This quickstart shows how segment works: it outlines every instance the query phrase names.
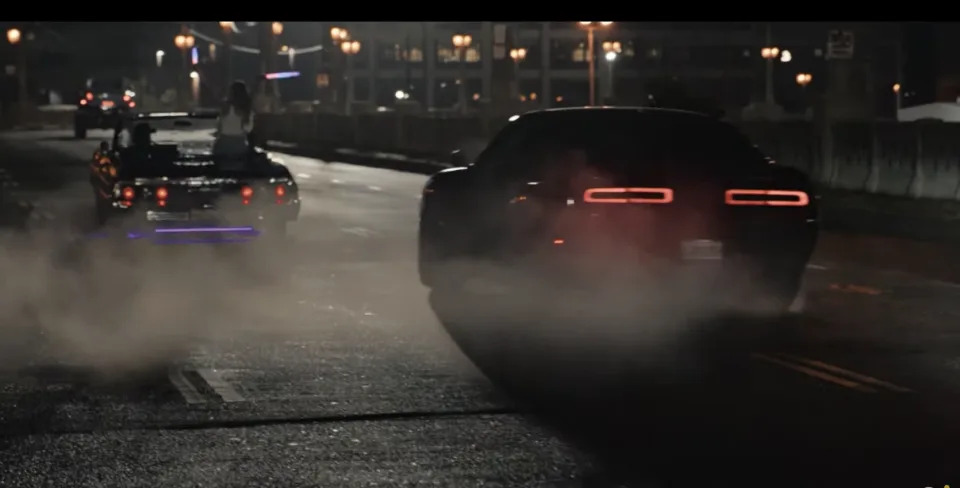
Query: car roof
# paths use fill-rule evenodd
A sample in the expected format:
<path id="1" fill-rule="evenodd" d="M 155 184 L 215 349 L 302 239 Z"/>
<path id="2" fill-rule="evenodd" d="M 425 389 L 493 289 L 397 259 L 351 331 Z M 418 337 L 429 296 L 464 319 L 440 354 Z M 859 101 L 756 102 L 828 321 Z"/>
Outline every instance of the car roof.
<path id="1" fill-rule="evenodd" d="M 642 114 L 657 117 L 657 116 L 668 117 L 687 117 L 701 119 L 715 119 L 704 113 L 682 109 L 654 107 L 600 106 L 591 107 L 587 106 L 573 107 L 552 108 L 535 110 L 522 114 L 521 117 L 535 116 L 540 117 L 551 116 L 557 114 L 594 114 L 601 113 L 620 114 L 631 113 Z"/>

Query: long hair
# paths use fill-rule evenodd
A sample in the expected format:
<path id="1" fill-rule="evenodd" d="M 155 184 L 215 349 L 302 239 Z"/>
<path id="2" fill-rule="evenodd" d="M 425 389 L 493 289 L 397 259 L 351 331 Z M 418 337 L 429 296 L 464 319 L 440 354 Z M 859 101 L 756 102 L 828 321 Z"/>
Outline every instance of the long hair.
<path id="1" fill-rule="evenodd" d="M 234 81 L 230 86 L 227 98 L 224 105 L 224 114 L 228 113 L 230 108 L 234 109 L 244 122 L 249 122 L 252 111 L 252 100 L 246 85 L 243 81 Z"/>

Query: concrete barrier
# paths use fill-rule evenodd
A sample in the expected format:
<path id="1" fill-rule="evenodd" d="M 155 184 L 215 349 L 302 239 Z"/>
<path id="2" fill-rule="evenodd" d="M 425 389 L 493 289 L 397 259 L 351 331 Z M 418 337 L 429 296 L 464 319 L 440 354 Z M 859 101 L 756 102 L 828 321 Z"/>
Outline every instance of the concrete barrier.
<path id="1" fill-rule="evenodd" d="M 960 124 L 916 122 L 836 123 L 824 128 L 804 121 L 778 123 L 743 123 L 738 125 L 765 152 L 783 164 L 803 169 L 826 188 L 914 198 L 960 200 Z M 399 153 L 430 159 L 443 159 L 451 150 L 488 139 L 507 123 L 506 117 L 463 117 L 455 115 L 423 115 L 391 113 L 363 113 L 352 117 L 328 113 L 264 114 L 258 120 L 265 138 L 319 150 L 346 147 L 364 150 Z"/>

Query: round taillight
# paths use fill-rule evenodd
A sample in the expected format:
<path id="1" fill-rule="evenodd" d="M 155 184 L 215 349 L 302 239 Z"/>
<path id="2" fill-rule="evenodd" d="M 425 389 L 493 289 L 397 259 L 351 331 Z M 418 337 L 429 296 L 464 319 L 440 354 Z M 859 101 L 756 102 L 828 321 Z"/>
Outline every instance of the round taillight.
<path id="1" fill-rule="evenodd" d="M 135 192 L 133 188 L 131 187 L 125 187 L 122 191 L 122 197 L 126 200 L 133 200 L 135 196 Z"/>
<path id="2" fill-rule="evenodd" d="M 244 186 L 241 191 L 241 196 L 244 198 L 251 198 L 253 195 L 253 188 L 252 188 L 248 186 Z"/>
<path id="3" fill-rule="evenodd" d="M 284 186 L 280 185 L 275 188 L 275 192 L 276 196 L 281 197 L 285 196 L 286 192 L 286 190 Z"/>
<path id="4" fill-rule="evenodd" d="M 164 187 L 159 187 L 156 191 L 156 195 L 157 199 L 162 200 L 166 199 L 168 196 L 168 190 Z"/>
<path id="5" fill-rule="evenodd" d="M 92 101 L 94 97 L 93 93 L 88 92 L 85 96 L 86 100 L 91 101 Z"/>

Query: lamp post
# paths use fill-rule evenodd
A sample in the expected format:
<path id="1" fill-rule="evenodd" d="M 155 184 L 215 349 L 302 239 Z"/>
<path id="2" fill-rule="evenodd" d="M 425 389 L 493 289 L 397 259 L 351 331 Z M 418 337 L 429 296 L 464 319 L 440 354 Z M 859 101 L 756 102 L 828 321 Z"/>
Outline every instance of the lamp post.
<path id="1" fill-rule="evenodd" d="M 330 34 L 331 40 L 335 48 L 342 50 L 341 45 L 349 39 L 349 31 L 345 28 L 333 26 L 330 30 Z M 334 77 L 332 96 L 332 102 L 335 104 L 339 103 L 339 99 L 340 87 L 342 86 L 345 76 L 344 72 L 339 74 L 341 75 Z M 336 55 L 336 70 L 343 69 L 346 63 L 339 64 L 343 59 Z"/>
<path id="2" fill-rule="evenodd" d="M 614 93 L 614 64 L 622 50 L 622 44 L 618 41 L 606 41 L 602 43 L 602 48 L 604 52 L 604 56 L 607 63 L 607 96 L 612 98 Z"/>
<path id="3" fill-rule="evenodd" d="M 232 80 L 232 47 L 234 22 L 225 22 L 219 22 L 219 25 L 223 32 L 224 48 L 225 52 L 223 56 L 224 70 L 224 74 L 227 86 L 228 88 Z"/>
<path id="4" fill-rule="evenodd" d="M 586 54 L 588 65 L 589 97 L 589 106 L 595 105 L 596 90 L 595 85 L 595 68 L 594 49 L 595 30 L 598 28 L 608 28 L 614 22 L 606 21 L 602 22 L 584 21 L 580 21 L 579 26 L 587 30 L 587 50 Z"/>
<path id="5" fill-rule="evenodd" d="M 341 42 L 340 46 L 342 51 L 346 56 L 346 73 L 345 80 L 347 84 L 346 101 L 345 113 L 349 116 L 352 112 L 352 107 L 354 95 L 354 81 L 352 77 L 352 70 L 353 56 L 359 52 L 362 44 L 356 40 Z"/>
<path id="6" fill-rule="evenodd" d="M 457 34 L 452 37 L 452 42 L 458 54 L 459 71 L 458 88 L 458 103 L 461 114 L 467 114 L 466 93 L 466 67 L 465 62 L 466 52 L 472 42 L 472 36 L 465 34 Z"/>
<path id="7" fill-rule="evenodd" d="M 27 77 L 26 47 L 23 41 L 23 35 L 20 29 L 12 28 L 7 31 L 6 36 L 9 43 L 14 46 L 17 52 L 18 99 L 20 109 L 25 112 L 28 102 L 27 92 L 28 88 Z"/>
<path id="8" fill-rule="evenodd" d="M 902 106 L 902 93 L 901 95 L 902 88 L 900 83 L 896 83 L 892 86 L 892 90 L 895 95 L 895 108 L 896 110 L 895 115 L 895 119 L 899 120 L 898 119 L 900 110 Z"/>
<path id="9" fill-rule="evenodd" d="M 765 62 L 765 102 L 771 105 L 775 103 L 773 88 L 774 62 L 780 55 L 780 49 L 777 47 L 763 47 L 761 50 L 761 55 Z"/>
<path id="10" fill-rule="evenodd" d="M 513 60 L 514 72 L 514 88 L 513 99 L 515 100 L 519 99 L 520 93 L 520 72 L 519 65 L 525 58 L 527 54 L 527 50 L 524 48 L 512 48 L 509 53 L 510 58 Z"/>
<path id="11" fill-rule="evenodd" d="M 189 51 L 195 44 L 195 37 L 187 33 L 185 26 L 182 33 L 175 36 L 174 41 L 175 46 L 181 51 L 182 67 L 181 81 L 179 84 L 181 88 L 177 90 L 179 91 L 181 103 L 185 104 L 187 99 L 186 93 L 191 85 L 191 80 L 189 77 L 189 65 L 188 61 Z"/>

